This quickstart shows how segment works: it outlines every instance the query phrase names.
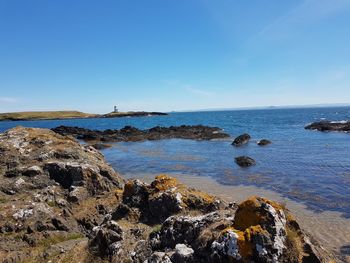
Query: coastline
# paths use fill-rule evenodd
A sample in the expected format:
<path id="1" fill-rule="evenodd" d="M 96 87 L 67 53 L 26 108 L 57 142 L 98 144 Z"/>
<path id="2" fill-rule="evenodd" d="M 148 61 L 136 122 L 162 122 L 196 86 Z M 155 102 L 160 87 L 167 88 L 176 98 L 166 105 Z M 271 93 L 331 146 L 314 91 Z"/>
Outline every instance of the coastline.
<path id="1" fill-rule="evenodd" d="M 325 211 L 323 212 L 315 212 L 309 209 L 303 204 L 282 196 L 279 193 L 253 186 L 245 186 L 241 185 L 237 186 L 223 185 L 211 178 L 180 174 L 168 174 L 178 179 L 186 185 L 222 198 L 229 202 L 240 202 L 252 196 L 261 196 L 285 204 L 286 206 L 296 218 L 303 230 L 312 236 L 315 241 L 321 245 L 326 251 L 330 251 L 337 258 L 337 262 L 350 262 L 349 246 L 350 236 L 350 219 L 344 218 L 340 212 Z M 135 178 L 149 183 L 153 181 L 156 175 L 152 174 L 140 174 L 136 175 L 126 174 L 122 174 L 123 177 L 128 179 Z"/>
<path id="2" fill-rule="evenodd" d="M 93 114 L 76 111 L 40 111 L 36 112 L 18 112 L 0 113 L 0 121 L 22 121 L 45 120 L 58 120 L 77 119 L 81 119 L 104 118 L 113 118 L 134 117 L 160 116 L 167 115 L 167 113 L 157 112 L 134 111 L 126 112 L 118 112 L 114 113 L 114 112 L 106 114 Z"/>

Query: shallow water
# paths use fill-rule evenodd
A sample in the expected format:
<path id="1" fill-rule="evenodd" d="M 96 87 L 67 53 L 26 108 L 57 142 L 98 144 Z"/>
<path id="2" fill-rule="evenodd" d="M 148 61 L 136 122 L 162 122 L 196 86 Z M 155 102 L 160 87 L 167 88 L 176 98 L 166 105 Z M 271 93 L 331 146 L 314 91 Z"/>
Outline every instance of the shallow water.
<path id="1" fill-rule="evenodd" d="M 345 120 L 350 119 L 350 107 L 337 108 L 253 110 L 179 113 L 172 113 L 168 116 L 160 116 L 136 118 L 63 120 L 39 121 L 0 122 L 0 131 L 19 125 L 31 127 L 38 127 L 51 128 L 60 125 L 76 126 L 97 129 L 121 128 L 126 125 L 130 125 L 140 128 L 149 128 L 157 125 L 164 126 L 188 124 L 201 124 L 221 127 L 233 137 L 245 132 L 252 136 L 252 140 L 248 145 L 238 148 L 231 146 L 231 140 L 209 141 L 199 141 L 174 139 L 170 140 L 123 143 L 117 143 L 111 148 L 102 151 L 107 159 L 121 174 L 144 173 L 150 174 L 167 173 L 190 174 L 194 176 L 209 176 L 222 184 L 241 185 L 251 185 L 273 190 L 298 202 L 302 202 L 310 208 L 316 211 L 323 211 L 328 210 L 340 212 L 346 217 L 350 217 L 350 134 L 340 133 L 327 133 L 305 130 L 304 126 L 309 123 L 323 119 L 334 120 Z M 249 168 L 240 168 L 234 162 L 234 156 L 248 155 L 256 160 L 257 165 Z M 274 143 L 264 147 L 257 146 L 255 142 L 263 138 L 270 139 Z"/>

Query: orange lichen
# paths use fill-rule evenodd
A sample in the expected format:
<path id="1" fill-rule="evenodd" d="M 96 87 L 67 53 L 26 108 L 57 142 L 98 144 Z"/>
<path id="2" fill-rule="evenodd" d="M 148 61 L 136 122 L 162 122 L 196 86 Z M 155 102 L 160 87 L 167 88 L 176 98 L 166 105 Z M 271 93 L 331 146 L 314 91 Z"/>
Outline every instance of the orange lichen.
<path id="1" fill-rule="evenodd" d="M 192 190 L 187 196 L 189 198 L 191 198 L 196 197 L 201 199 L 207 204 L 211 204 L 215 201 L 215 197 L 204 192 L 196 190 Z"/>
<path id="2" fill-rule="evenodd" d="M 237 234 L 238 235 L 237 242 L 240 256 L 241 255 L 243 262 L 245 262 L 252 256 L 253 252 L 253 244 L 251 241 L 251 237 L 245 230 L 244 232 L 236 229 L 233 227 L 228 227 L 222 231 L 220 235 L 224 236 L 225 234 L 226 236 L 227 232 L 231 231 Z"/>
<path id="3" fill-rule="evenodd" d="M 234 226 L 238 229 L 243 231 L 251 226 L 263 225 L 267 220 L 266 216 L 261 212 L 261 206 L 264 202 L 270 205 L 275 209 L 279 211 L 284 209 L 277 203 L 264 198 L 258 197 L 253 196 L 248 199 L 240 204 L 239 205 L 237 211 L 235 215 L 235 224 Z"/>
<path id="4" fill-rule="evenodd" d="M 173 188 L 179 185 L 179 183 L 177 179 L 164 174 L 162 174 L 157 176 L 156 176 L 155 180 L 152 182 L 151 186 L 157 191 L 165 191 L 169 189 Z"/>
<path id="5" fill-rule="evenodd" d="M 234 224 L 236 228 L 242 231 L 251 226 L 259 225 L 263 218 L 259 210 L 260 206 L 260 204 L 256 198 L 249 198 L 249 199 L 240 204 L 235 215 L 235 224 Z"/>

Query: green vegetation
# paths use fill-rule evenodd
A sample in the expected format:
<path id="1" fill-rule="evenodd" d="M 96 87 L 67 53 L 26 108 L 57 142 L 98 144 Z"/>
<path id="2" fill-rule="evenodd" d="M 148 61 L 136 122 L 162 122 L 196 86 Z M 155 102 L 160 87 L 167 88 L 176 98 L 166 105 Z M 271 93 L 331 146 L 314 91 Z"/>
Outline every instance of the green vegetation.
<path id="1" fill-rule="evenodd" d="M 160 232 L 162 225 L 160 224 L 158 224 L 154 226 L 151 232 L 152 233 L 156 233 Z"/>
<path id="2" fill-rule="evenodd" d="M 22 112 L 4 113 L 0 113 L 0 120 L 35 120 L 56 119 L 64 119 L 77 118 L 81 118 L 98 117 L 99 115 L 94 114 L 90 114 L 77 111 L 33 111 L 31 112 Z"/>

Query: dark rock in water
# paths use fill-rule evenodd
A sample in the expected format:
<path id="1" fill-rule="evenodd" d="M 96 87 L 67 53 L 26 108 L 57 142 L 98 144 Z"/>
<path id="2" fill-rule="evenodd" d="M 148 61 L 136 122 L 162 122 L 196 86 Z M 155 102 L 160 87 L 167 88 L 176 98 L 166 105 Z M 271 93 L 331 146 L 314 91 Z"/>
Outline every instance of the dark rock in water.
<path id="1" fill-rule="evenodd" d="M 124 141 L 133 141 L 156 140 L 176 138 L 187 139 L 206 140 L 226 138 L 230 136 L 217 127 L 211 127 L 199 125 L 191 126 L 181 125 L 183 126 L 178 126 L 162 127 L 158 126 L 145 130 L 141 130 L 130 126 L 126 126 L 119 130 L 108 130 L 102 131 L 85 129 L 85 128 L 62 126 L 57 127 L 52 130 L 62 135 L 71 135 L 79 139 L 87 141 L 119 142 Z"/>
<path id="2" fill-rule="evenodd" d="M 333 131 L 350 132 L 350 121 L 321 121 L 319 122 L 315 122 L 311 124 L 306 126 L 305 129 L 316 130 L 325 132 L 328 131 Z"/>
<path id="3" fill-rule="evenodd" d="M 256 164 L 255 160 L 247 156 L 239 156 L 241 157 L 237 157 L 236 156 L 235 161 L 239 166 L 244 167 L 248 167 Z"/>
<path id="4" fill-rule="evenodd" d="M 240 146 L 248 143 L 250 139 L 251 138 L 249 134 L 243 134 L 239 136 L 235 138 L 235 139 L 232 144 L 232 145 L 236 146 Z"/>
<path id="5" fill-rule="evenodd" d="M 266 139 L 261 139 L 263 140 L 260 140 L 256 143 L 260 146 L 264 146 L 273 143 L 271 141 Z"/>

